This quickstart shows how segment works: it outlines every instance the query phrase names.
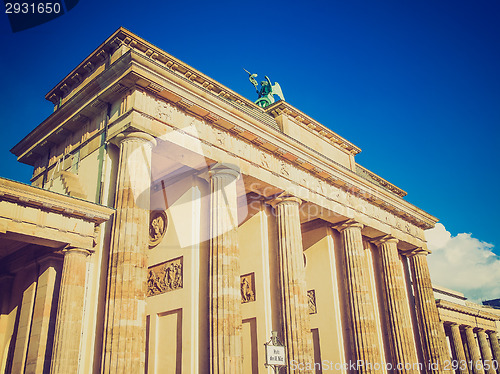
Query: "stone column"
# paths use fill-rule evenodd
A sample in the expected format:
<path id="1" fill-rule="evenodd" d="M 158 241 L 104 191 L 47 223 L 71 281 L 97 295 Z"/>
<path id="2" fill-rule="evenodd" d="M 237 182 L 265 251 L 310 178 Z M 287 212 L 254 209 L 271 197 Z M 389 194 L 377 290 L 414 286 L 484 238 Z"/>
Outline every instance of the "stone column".
<path id="1" fill-rule="evenodd" d="M 29 343 L 25 371 L 27 373 L 41 373 L 48 372 L 51 364 L 51 360 L 53 344 L 55 321 L 57 317 L 57 306 L 56 301 L 58 300 L 59 290 L 56 286 L 60 280 L 61 272 L 62 256 L 58 254 L 50 254 L 40 259 L 37 259 L 38 269 L 38 277 L 30 333 Z"/>
<path id="2" fill-rule="evenodd" d="M 106 307 L 106 324 L 104 342 L 104 354 L 103 373 L 143 373 L 145 369 L 146 299 L 147 255 L 149 236 L 149 216 L 151 173 L 151 154 L 155 139 L 149 135 L 141 132 L 119 134 L 120 150 L 115 201 L 115 212 L 109 262 Z"/>
<path id="3" fill-rule="evenodd" d="M 388 235 L 374 241 L 380 252 L 382 280 L 383 287 L 382 288 L 384 303 L 386 326 L 390 344 L 390 349 L 393 367 L 401 366 L 400 373 L 419 373 L 418 368 L 413 365 L 408 369 L 404 364 L 413 364 L 418 362 L 413 341 L 413 333 L 411 327 L 411 319 L 405 291 L 405 281 L 399 256 L 397 246 L 398 240 Z"/>
<path id="4" fill-rule="evenodd" d="M 278 238 L 278 255 L 282 318 L 284 342 L 286 346 L 288 363 L 293 362 L 299 365 L 313 364 L 314 358 L 312 340 L 310 329 L 306 280 L 305 275 L 301 227 L 299 212 L 299 207 L 302 201 L 295 197 L 284 193 L 268 203 L 273 206 L 277 218 Z M 304 369 L 300 373 L 313 373 L 313 371 Z M 298 373 L 290 367 L 288 373 Z"/>
<path id="5" fill-rule="evenodd" d="M 459 325 L 453 322 L 450 326 L 451 336 L 451 343 L 453 347 L 456 357 L 458 361 L 458 374 L 469 374 L 468 365 L 463 343 L 461 336 Z"/>
<path id="6" fill-rule="evenodd" d="M 496 374 L 495 365 L 494 367 L 492 351 L 488 339 L 486 332 L 482 329 L 479 329 L 477 333 L 480 348 L 482 355 L 484 366 L 484 370 L 486 374 Z"/>
<path id="7" fill-rule="evenodd" d="M 8 327 L 8 315 L 11 310 L 11 303 L 12 287 L 15 276 L 14 274 L 4 273 L 0 275 L 0 373 L 3 368 L 2 365 L 6 364 L 7 359 L 6 355 L 8 355 L 8 350 L 7 346 L 10 342 L 10 338 L 8 341 L 6 338 L 9 332 Z"/>
<path id="8" fill-rule="evenodd" d="M 211 192 L 210 221 L 210 267 L 209 271 L 210 319 L 210 374 L 241 374 L 243 369 L 242 342 L 241 297 L 240 286 L 240 272 L 238 238 L 237 230 L 238 226 L 236 180 L 240 177 L 239 168 L 233 165 L 219 163 L 210 168 L 209 175 Z"/>
<path id="9" fill-rule="evenodd" d="M 13 373 L 24 373 L 25 363 L 26 365 L 27 352 L 29 341 L 29 335 L 32 319 L 34 302 L 36 294 L 37 281 L 36 262 L 31 262 L 24 267 L 23 286 L 22 296 L 17 325 L 17 329 L 14 346 L 14 352 L 11 363 L 11 368 L 6 372 Z"/>
<path id="10" fill-rule="evenodd" d="M 370 286 L 367 274 L 367 263 L 365 250 L 363 244 L 361 231 L 364 225 L 352 220 L 350 220 L 340 225 L 335 227 L 341 234 L 344 251 L 344 256 L 346 287 L 346 296 L 348 301 L 350 321 L 352 362 L 360 360 L 365 363 L 380 364 L 380 353 L 375 322 L 374 306 L 372 298 L 369 290 Z M 365 365 L 358 370 L 359 374 L 375 372 L 375 370 Z"/>
<path id="11" fill-rule="evenodd" d="M 488 334 L 492 350 L 493 357 L 497 362 L 500 366 L 500 346 L 498 340 L 497 332 L 495 331 L 488 331 L 487 334 Z"/>
<path id="12" fill-rule="evenodd" d="M 64 251 L 64 257 L 59 294 L 58 309 L 57 313 L 50 373 L 55 374 L 78 373 L 80 343 L 82 332 L 82 326 L 84 299 L 86 279 L 86 268 L 87 256 L 91 253 L 87 250 L 79 248 L 68 247 Z"/>
<path id="13" fill-rule="evenodd" d="M 467 345 L 472 363 L 470 365 L 474 374 L 484 374 L 483 364 L 482 363 L 479 348 L 476 341 L 472 327 L 466 325 L 465 330 Z"/>
<path id="14" fill-rule="evenodd" d="M 420 333 L 422 349 L 425 361 L 424 364 L 428 368 L 428 372 L 437 373 L 449 373 L 451 370 L 444 370 L 443 365 L 444 361 L 449 360 L 448 349 L 443 326 L 440 320 L 433 292 L 431 280 L 426 257 L 428 251 L 422 250 L 411 255 L 409 259 L 412 276 L 417 317 Z"/>

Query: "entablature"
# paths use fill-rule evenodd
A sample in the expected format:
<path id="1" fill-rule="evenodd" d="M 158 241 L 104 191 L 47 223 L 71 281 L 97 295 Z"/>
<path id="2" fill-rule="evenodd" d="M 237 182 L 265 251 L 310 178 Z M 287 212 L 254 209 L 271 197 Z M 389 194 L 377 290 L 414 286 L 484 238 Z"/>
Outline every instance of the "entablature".
<path id="1" fill-rule="evenodd" d="M 120 94 L 128 90 L 132 92 L 144 92 L 159 101 L 157 106 L 172 105 L 181 111 L 248 143 L 288 164 L 304 170 L 314 178 L 341 189 L 391 213 L 423 229 L 431 228 L 438 220 L 402 199 L 404 192 L 381 178 L 375 184 L 373 174 L 362 168 L 371 177 L 361 176 L 356 171 L 342 165 L 298 140 L 286 135 L 262 117 L 255 115 L 256 111 L 244 111 L 225 96 L 209 92 L 203 84 L 196 83 L 154 59 L 148 54 L 132 48 L 115 61 L 111 66 L 85 85 L 82 89 L 16 146 L 12 150 L 22 162 L 31 163 L 52 145 L 58 143 L 58 137 L 64 136 L 65 131 L 72 131 L 71 126 L 78 126 L 79 118 L 88 118 Z M 159 109 L 152 113 L 142 110 L 134 103 L 132 109 L 110 125 L 116 133 L 116 125 L 132 113 L 136 113 L 153 119 L 159 124 L 175 125 Z M 325 128 L 308 117 L 302 124 L 313 124 L 315 132 L 323 132 L 322 136 L 332 139 L 345 145 L 345 152 L 357 153 L 360 149 L 331 132 L 326 132 Z M 287 103 L 277 103 L 272 108 L 285 108 L 289 115 L 299 116 L 300 112 Z M 144 129 L 157 136 L 156 131 L 152 129 Z M 266 116 L 262 109 L 257 108 L 259 112 Z"/>
<path id="2" fill-rule="evenodd" d="M 437 307 L 441 321 L 445 324 L 455 324 L 492 331 L 496 331 L 496 322 L 500 320 L 500 316 L 475 308 L 458 304 L 449 301 L 437 299 L 436 302 Z"/>
<path id="3" fill-rule="evenodd" d="M 186 79 L 194 83 L 208 91 L 224 99 L 235 102 L 241 106 L 247 107 L 252 110 L 264 111 L 254 103 L 240 95 L 218 82 L 202 73 L 124 28 L 122 26 L 115 32 L 58 84 L 46 95 L 46 99 L 56 104 L 60 101 L 59 100 L 70 92 L 79 88 L 84 77 L 91 73 L 95 68 L 96 63 L 102 62 L 111 53 L 117 50 L 121 47 L 126 47 L 120 53 L 125 54 L 128 50 L 132 50 L 143 55 L 149 59 L 172 71 L 177 75 Z"/>
<path id="4" fill-rule="evenodd" d="M 24 184 L 0 178 L 0 259 L 9 256 L 27 245 L 32 244 L 48 248 L 61 248 L 68 245 L 93 251 L 97 241 L 96 234 L 96 226 L 110 219 L 114 209 Z"/>
<path id="5" fill-rule="evenodd" d="M 17 205 L 32 207 L 45 211 L 79 219 L 96 224 L 100 224 L 108 220 L 114 212 L 114 209 L 83 200 L 78 199 L 36 187 L 13 181 L 4 178 L 0 178 L 0 201 L 6 201 L 14 203 Z"/>
<path id="6" fill-rule="evenodd" d="M 480 317 L 488 320 L 495 321 L 500 320 L 500 317 L 494 314 L 486 312 L 482 310 L 475 308 L 454 303 L 449 301 L 443 300 L 436 300 L 436 305 L 437 303 L 438 308 L 441 308 L 458 312 L 471 316 L 476 317 Z"/>

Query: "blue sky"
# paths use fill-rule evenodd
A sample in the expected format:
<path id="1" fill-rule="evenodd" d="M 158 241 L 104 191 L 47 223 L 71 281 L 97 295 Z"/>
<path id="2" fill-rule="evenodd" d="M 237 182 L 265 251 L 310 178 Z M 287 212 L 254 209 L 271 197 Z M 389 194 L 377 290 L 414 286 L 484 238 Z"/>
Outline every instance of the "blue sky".
<path id="1" fill-rule="evenodd" d="M 439 218 L 451 235 L 469 233 L 479 241 L 493 244 L 492 251 L 499 255 L 500 234 L 498 213 L 500 209 L 500 159 L 498 152 L 500 117 L 500 4 L 498 0 L 378 1 L 359 0 L 318 2 L 254 2 L 246 4 L 238 1 L 204 2 L 139 2 L 80 0 L 77 6 L 65 15 L 43 25 L 17 33 L 11 33 L 5 13 L 0 16 L 2 89 L 1 100 L 3 136 L 0 140 L 0 176 L 29 183 L 31 168 L 18 163 L 8 150 L 52 112 L 52 105 L 43 96 L 116 29 L 123 26 L 242 95 L 255 101 L 255 92 L 242 68 L 280 83 L 287 101 L 361 148 L 356 161 L 408 192 L 407 200 Z"/>

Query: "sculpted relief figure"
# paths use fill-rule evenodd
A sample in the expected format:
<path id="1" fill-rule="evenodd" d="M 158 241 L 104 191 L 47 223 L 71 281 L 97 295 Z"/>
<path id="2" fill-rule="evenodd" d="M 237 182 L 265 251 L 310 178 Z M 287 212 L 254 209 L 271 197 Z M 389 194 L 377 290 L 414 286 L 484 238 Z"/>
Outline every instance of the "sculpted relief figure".
<path id="1" fill-rule="evenodd" d="M 248 274 L 250 275 L 242 276 L 241 281 L 240 287 L 242 299 L 242 303 L 246 303 L 251 301 L 255 301 L 255 293 L 253 290 L 252 274 Z"/>
<path id="2" fill-rule="evenodd" d="M 155 271 L 149 270 L 148 274 L 148 278 L 147 282 L 148 286 L 148 296 L 150 296 L 162 292 L 162 288 L 160 280 L 158 278 L 154 272 Z"/>
<path id="3" fill-rule="evenodd" d="M 153 211 L 150 216 L 149 239 L 149 244 L 150 248 L 151 248 L 159 244 L 164 235 L 166 231 L 167 225 L 167 219 L 165 211 Z"/>
<path id="4" fill-rule="evenodd" d="M 151 224 L 152 228 L 152 235 L 153 240 L 155 240 L 159 238 L 164 230 L 164 223 L 161 217 L 156 217 L 156 218 L 152 220 Z"/>
<path id="5" fill-rule="evenodd" d="M 315 290 L 309 290 L 308 292 L 307 290 L 308 302 L 309 310 L 309 314 L 315 314 L 317 313 L 316 302 Z"/>
<path id="6" fill-rule="evenodd" d="M 182 258 L 178 258 L 161 264 L 156 265 L 150 268 L 148 272 L 148 278 L 147 282 L 148 288 L 147 296 L 151 296 L 175 290 L 183 287 Z"/>
<path id="7" fill-rule="evenodd" d="M 182 265 L 179 263 L 170 262 L 172 263 L 165 265 L 164 270 L 164 279 L 165 285 L 169 290 L 173 290 L 182 287 Z"/>

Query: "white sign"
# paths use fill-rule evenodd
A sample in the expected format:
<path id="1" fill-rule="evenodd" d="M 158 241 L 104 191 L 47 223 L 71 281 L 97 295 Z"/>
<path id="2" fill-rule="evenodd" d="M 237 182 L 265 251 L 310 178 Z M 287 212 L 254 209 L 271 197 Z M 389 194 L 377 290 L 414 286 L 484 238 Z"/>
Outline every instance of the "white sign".
<path id="1" fill-rule="evenodd" d="M 286 364 L 285 348 L 284 346 L 280 346 L 266 345 L 266 365 L 285 366 Z"/>

